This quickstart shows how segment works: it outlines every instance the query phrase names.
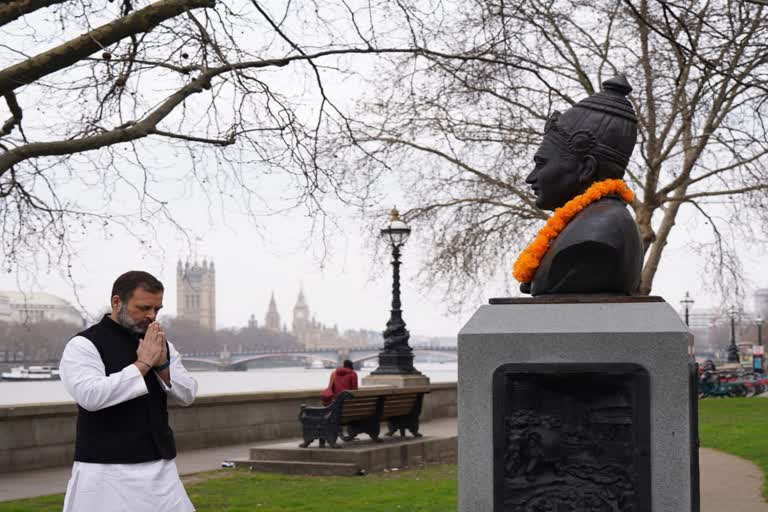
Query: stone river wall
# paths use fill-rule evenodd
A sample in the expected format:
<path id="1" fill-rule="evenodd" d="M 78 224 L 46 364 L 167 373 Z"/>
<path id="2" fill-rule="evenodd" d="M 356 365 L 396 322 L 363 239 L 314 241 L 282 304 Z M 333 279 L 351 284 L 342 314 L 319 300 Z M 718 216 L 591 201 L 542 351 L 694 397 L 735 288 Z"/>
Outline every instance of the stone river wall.
<path id="1" fill-rule="evenodd" d="M 189 407 L 170 405 L 171 424 L 175 434 L 179 451 L 300 436 L 299 411 L 301 404 L 318 405 L 320 389 L 309 390 L 201 396 Z M 0 406 L 0 473 L 12 471 L 69 465 L 73 460 L 77 410 L 73 403 L 9 406 Z M 425 398 L 421 421 L 444 417 L 455 417 L 457 412 L 457 383 L 439 383 L 431 385 L 432 391 Z"/>

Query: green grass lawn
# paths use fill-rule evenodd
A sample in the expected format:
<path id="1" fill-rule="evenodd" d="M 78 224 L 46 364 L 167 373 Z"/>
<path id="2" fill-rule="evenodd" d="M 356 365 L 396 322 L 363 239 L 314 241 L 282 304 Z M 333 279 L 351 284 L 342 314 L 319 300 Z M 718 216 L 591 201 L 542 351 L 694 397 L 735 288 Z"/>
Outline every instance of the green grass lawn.
<path id="1" fill-rule="evenodd" d="M 437 465 L 424 468 L 354 477 L 301 477 L 249 472 L 241 470 L 226 470 L 213 472 L 202 477 L 209 477 L 202 482 L 186 485 L 187 491 L 198 511 L 205 512 L 209 511 L 248 512 L 254 511 L 273 512 L 325 512 L 331 510 L 341 510 L 348 512 L 444 512 L 457 509 L 457 471 L 455 465 Z M 0 512 L 60 512 L 63 504 L 63 494 L 0 504 Z"/>
<path id="2" fill-rule="evenodd" d="M 324 512 L 330 510 L 342 510 L 348 512 L 441 512 L 456 510 L 457 496 L 457 470 L 455 465 L 438 465 L 425 468 L 355 477 L 298 477 L 233 470 L 217 471 L 193 477 L 185 486 L 198 511 Z M 764 474 L 768 475 L 768 398 L 730 398 L 726 399 L 707 399 L 699 402 L 701 444 L 751 460 L 762 468 Z M 57 495 L 0 504 L 0 512 L 58 512 L 62 509 L 63 495 Z M 768 498 L 768 479 L 764 485 L 763 494 Z"/>
<path id="3" fill-rule="evenodd" d="M 700 441 L 702 446 L 713 448 L 745 458 L 757 464 L 762 470 L 766 478 L 763 484 L 763 495 L 768 499 L 768 399 L 757 397 L 753 398 L 738 398 L 706 399 L 699 401 L 699 421 Z"/>

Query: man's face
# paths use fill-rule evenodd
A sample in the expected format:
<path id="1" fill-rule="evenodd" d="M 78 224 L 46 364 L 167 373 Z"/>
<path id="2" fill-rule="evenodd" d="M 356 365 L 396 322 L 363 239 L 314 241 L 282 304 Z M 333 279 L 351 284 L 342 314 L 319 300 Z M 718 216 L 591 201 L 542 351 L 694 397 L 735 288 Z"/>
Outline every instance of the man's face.
<path id="1" fill-rule="evenodd" d="M 535 167 L 525 180 L 531 186 L 536 197 L 535 203 L 537 207 L 546 210 L 553 210 L 564 205 L 568 201 L 585 190 L 579 178 L 578 167 L 578 161 L 567 157 L 558 146 L 546 137 L 534 156 Z"/>
<path id="2" fill-rule="evenodd" d="M 136 288 L 129 297 L 126 302 L 121 301 L 117 296 L 113 297 L 112 302 L 113 316 L 116 316 L 118 323 L 124 327 L 138 334 L 144 334 L 151 323 L 155 321 L 162 306 L 163 292 L 152 293 L 147 291 L 142 288 Z"/>

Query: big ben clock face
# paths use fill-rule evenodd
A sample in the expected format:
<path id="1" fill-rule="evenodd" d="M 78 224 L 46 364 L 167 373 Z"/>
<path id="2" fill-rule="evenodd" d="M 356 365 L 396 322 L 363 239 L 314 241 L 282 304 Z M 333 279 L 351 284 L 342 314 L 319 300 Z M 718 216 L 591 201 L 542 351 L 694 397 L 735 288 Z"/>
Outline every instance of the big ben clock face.
<path id="1" fill-rule="evenodd" d="M 296 314 L 296 318 L 299 319 L 304 319 L 304 312 L 302 311 L 297 311 Z"/>

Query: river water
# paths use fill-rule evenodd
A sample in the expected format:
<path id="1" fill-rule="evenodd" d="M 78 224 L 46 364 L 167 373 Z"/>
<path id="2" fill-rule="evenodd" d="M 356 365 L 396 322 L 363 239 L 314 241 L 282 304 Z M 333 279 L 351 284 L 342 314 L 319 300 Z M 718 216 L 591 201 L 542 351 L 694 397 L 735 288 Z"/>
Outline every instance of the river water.
<path id="1" fill-rule="evenodd" d="M 321 389 L 327 386 L 331 370 L 327 369 L 307 369 L 299 367 L 286 367 L 282 368 L 252 369 L 248 371 L 236 372 L 196 371 L 191 373 L 198 382 L 198 396 L 221 394 L 282 390 Z M 67 402 L 72 401 L 60 381 L 38 382 L 18 382 L 0 381 L 0 406 L 40 403 Z M 417 369 L 429 377 L 432 382 L 457 382 L 457 363 L 453 363 L 428 363 L 416 364 Z M 372 368 L 367 368 L 357 372 L 360 378 L 369 374 Z"/>

